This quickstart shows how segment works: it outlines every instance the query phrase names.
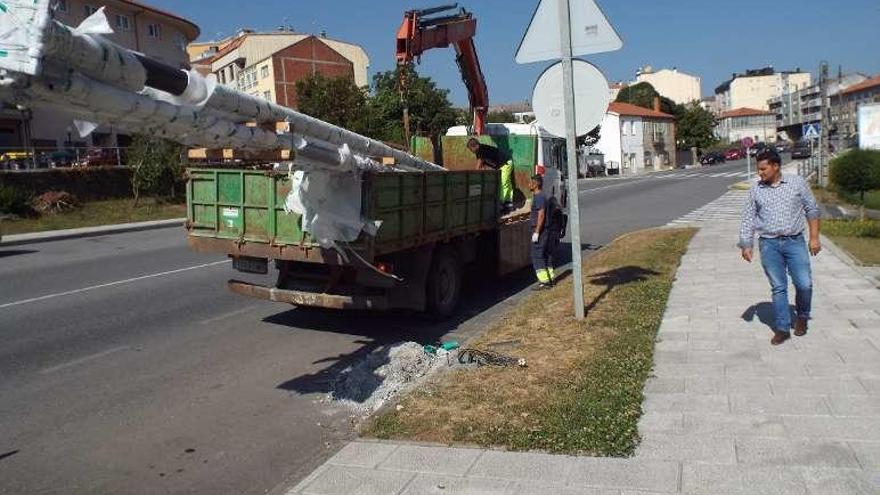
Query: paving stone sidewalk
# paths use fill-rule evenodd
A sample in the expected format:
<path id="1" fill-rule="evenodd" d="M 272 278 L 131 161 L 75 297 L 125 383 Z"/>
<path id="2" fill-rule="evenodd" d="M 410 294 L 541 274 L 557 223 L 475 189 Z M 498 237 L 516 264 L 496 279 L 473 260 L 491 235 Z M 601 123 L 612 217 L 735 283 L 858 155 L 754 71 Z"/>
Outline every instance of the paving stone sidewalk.
<path id="1" fill-rule="evenodd" d="M 880 494 L 880 290 L 834 254 L 826 250 L 814 259 L 814 311 L 809 333 L 775 348 L 769 345 L 772 311 L 768 286 L 758 261 L 750 265 L 740 260 L 735 244 L 738 224 L 735 215 L 720 214 L 720 210 L 741 206 L 746 193 L 735 191 L 717 199 L 683 259 L 657 339 L 654 375 L 646 386 L 643 418 L 638 426 L 643 439 L 635 457 L 627 459 L 594 458 L 366 441 L 352 442 L 294 488 L 288 494 L 560 494 L 614 495 L 659 494 Z"/>

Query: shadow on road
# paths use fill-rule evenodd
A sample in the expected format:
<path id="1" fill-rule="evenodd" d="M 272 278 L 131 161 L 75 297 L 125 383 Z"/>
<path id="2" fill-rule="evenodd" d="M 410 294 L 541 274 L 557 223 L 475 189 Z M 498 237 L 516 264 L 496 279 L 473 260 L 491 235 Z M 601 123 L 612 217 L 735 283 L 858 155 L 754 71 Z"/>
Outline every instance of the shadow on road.
<path id="1" fill-rule="evenodd" d="M 631 283 L 647 280 L 648 277 L 658 275 L 658 272 L 638 266 L 626 266 L 590 276 L 590 285 L 605 286 L 602 292 L 595 297 L 585 308 L 585 312 L 588 313 L 598 305 L 615 287 Z"/>
<path id="2" fill-rule="evenodd" d="M 264 318 L 265 322 L 294 328 L 361 336 L 355 343 L 362 346 L 354 352 L 326 357 L 312 363 L 317 364 L 329 363 L 329 366 L 315 373 L 300 376 L 279 384 L 278 388 L 303 394 L 331 392 L 344 371 L 360 362 L 375 351 L 379 351 L 372 359 L 387 359 L 388 350 L 396 343 L 410 341 L 422 344 L 432 344 L 440 341 L 442 337 L 458 329 L 460 325 L 483 313 L 503 301 L 522 292 L 534 282 L 531 269 L 525 269 L 495 280 L 476 277 L 467 278 L 459 311 L 448 320 L 436 321 L 417 313 L 400 311 L 383 313 L 371 312 L 347 312 L 314 308 L 297 308 Z M 381 378 L 365 385 L 357 395 L 366 397 L 381 384 Z M 358 402 L 360 397 L 348 397 Z"/>
<path id="3" fill-rule="evenodd" d="M 40 251 L 34 250 L 0 250 L 0 258 L 3 258 L 16 256 L 36 253 Z"/>
<path id="4" fill-rule="evenodd" d="M 769 330 L 773 330 L 775 326 L 775 313 L 771 302 L 763 302 L 750 306 L 742 315 L 742 320 L 749 322 L 753 322 L 755 317 L 757 317 L 761 323 L 767 326 Z M 793 305 L 789 305 L 789 310 L 791 314 L 792 322 L 796 317 L 796 307 Z"/>

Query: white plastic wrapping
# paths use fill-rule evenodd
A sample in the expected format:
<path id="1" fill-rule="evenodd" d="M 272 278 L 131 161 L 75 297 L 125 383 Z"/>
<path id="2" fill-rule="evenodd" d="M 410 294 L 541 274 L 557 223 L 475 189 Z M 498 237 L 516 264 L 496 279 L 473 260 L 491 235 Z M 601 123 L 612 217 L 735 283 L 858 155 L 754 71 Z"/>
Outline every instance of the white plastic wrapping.
<path id="1" fill-rule="evenodd" d="M 49 8 L 50 0 L 4 0 L 5 8 L 0 11 L 0 69 L 32 75 L 39 73 L 44 49 L 43 34 L 47 25 L 51 21 Z"/>
<path id="2" fill-rule="evenodd" d="M 43 43 L 43 55 L 47 64 L 57 65 L 74 69 L 92 78 L 114 86 L 136 92 L 143 89 L 146 81 L 146 71 L 133 52 L 111 41 L 102 35 L 113 33 L 102 7 L 85 20 L 75 30 L 55 21 L 50 21 L 44 30 Z"/>
<path id="3" fill-rule="evenodd" d="M 311 235 L 322 247 L 329 248 L 337 247 L 337 242 L 351 242 L 356 240 L 363 230 L 370 235 L 376 235 L 379 224 L 362 219 L 361 210 L 362 185 L 359 175 L 338 173 L 322 170 L 314 170 L 307 172 L 299 170 L 291 174 L 292 188 L 285 202 L 285 212 L 301 215 L 303 230 Z"/>

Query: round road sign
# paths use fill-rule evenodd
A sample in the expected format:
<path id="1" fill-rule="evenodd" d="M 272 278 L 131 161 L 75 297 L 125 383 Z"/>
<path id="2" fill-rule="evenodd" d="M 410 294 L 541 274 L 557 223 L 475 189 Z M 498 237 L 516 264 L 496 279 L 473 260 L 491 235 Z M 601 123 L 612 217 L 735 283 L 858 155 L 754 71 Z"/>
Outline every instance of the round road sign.
<path id="1" fill-rule="evenodd" d="M 606 113 L 610 98 L 607 80 L 597 68 L 588 62 L 575 59 L 573 63 L 573 71 L 575 102 L 575 120 L 576 136 L 584 135 L 601 123 Z M 563 76 L 562 63 L 559 62 L 546 69 L 537 82 L 533 92 L 533 107 L 537 123 L 551 134 L 562 137 L 566 137 L 566 128 L 564 107 Z"/>
<path id="2" fill-rule="evenodd" d="M 750 137 L 745 137 L 741 139 L 741 144 L 743 148 L 751 148 L 754 144 L 754 140 Z"/>

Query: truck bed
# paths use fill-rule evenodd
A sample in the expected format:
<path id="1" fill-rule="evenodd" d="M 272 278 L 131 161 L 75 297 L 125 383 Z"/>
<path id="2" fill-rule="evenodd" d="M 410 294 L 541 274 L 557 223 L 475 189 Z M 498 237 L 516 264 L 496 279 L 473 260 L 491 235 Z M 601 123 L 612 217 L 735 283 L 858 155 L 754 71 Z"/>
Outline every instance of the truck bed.
<path id="1" fill-rule="evenodd" d="M 187 225 L 189 246 L 195 250 L 241 256 L 332 264 L 347 263 L 333 250 L 322 249 L 302 228 L 299 215 L 284 212 L 283 204 L 291 188 L 289 174 L 275 171 L 194 168 L 188 170 L 187 197 L 188 218 Z M 369 173 L 365 175 L 362 187 L 362 213 L 364 218 L 383 222 L 375 237 L 363 234 L 350 246 L 361 256 L 370 261 L 379 256 L 434 242 L 444 241 L 459 236 L 496 228 L 499 224 L 498 207 L 498 173 L 494 171 L 468 171 Z"/>

